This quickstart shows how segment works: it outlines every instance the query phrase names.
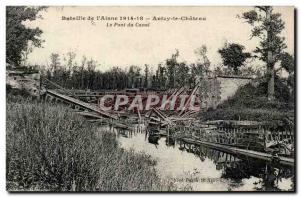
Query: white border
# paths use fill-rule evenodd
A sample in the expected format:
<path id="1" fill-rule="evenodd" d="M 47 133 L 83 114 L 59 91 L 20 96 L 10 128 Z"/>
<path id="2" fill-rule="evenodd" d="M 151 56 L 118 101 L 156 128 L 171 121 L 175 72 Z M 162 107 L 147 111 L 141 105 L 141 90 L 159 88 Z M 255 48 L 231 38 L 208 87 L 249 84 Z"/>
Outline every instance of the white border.
<path id="1" fill-rule="evenodd" d="M 0 19 L 1 34 L 0 39 L 1 43 L 0 48 L 0 58 L 1 62 L 0 67 L 0 93 L 1 97 L 0 102 L 0 129 L 1 133 L 0 138 L 0 151 L 1 155 L 0 170 L 0 186 L 1 196 L 17 195 L 15 194 L 9 194 L 6 190 L 5 186 L 6 182 L 5 171 L 5 120 L 6 111 L 5 107 L 6 103 L 5 96 L 5 37 L 5 6 L 8 5 L 101 5 L 105 6 L 112 5 L 121 5 L 125 6 L 127 5 L 131 6 L 138 5 L 170 5 L 174 6 L 187 5 L 194 5 L 203 6 L 207 5 L 214 6 L 242 6 L 263 5 L 286 6 L 294 6 L 299 9 L 300 7 L 300 1 L 298 0 L 228 0 L 224 1 L 218 0 L 175 0 L 145 0 L 141 1 L 135 0 L 105 0 L 101 1 L 89 0 L 79 0 L 75 1 L 65 0 L 29 0 L 25 2 L 21 0 L 1 0 L 0 5 L 1 21 Z M 267 194 L 259 193 L 254 193 L 250 195 L 260 196 L 269 195 L 274 195 L 271 193 Z M 299 178 L 297 172 L 297 185 L 296 189 L 299 189 Z M 97 195 L 107 195 L 114 196 L 120 194 L 106 194 L 102 193 Z M 297 147 L 299 146 L 299 134 L 297 134 Z M 61 196 L 65 194 L 46 194 L 51 196 L 55 195 Z M 297 83 L 297 92 L 299 92 L 299 83 Z M 299 50 L 297 50 L 296 56 L 299 57 Z M 297 124 L 299 124 L 299 115 L 297 118 Z M 299 27 L 299 20 L 297 20 L 297 27 Z M 165 194 L 156 194 L 154 195 L 161 196 Z M 77 194 L 77 196 L 81 196 L 86 194 Z M 297 156 L 299 156 L 299 152 L 297 148 Z M 202 193 L 199 195 L 210 195 Z M 219 194 L 213 194 L 209 196 L 214 196 Z M 299 77 L 299 67 L 297 70 Z M 300 104 L 298 102 L 297 111 Z M 181 194 L 185 196 L 190 194 Z M 37 195 L 43 195 L 40 193 L 36 194 Z M 238 193 L 241 194 L 247 194 L 245 193 Z"/>

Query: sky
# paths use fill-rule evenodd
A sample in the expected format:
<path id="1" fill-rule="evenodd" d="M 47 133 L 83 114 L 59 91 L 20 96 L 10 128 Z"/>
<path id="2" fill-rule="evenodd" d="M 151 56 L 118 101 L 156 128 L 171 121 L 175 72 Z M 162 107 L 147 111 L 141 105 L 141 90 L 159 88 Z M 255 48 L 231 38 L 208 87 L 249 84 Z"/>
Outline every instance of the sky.
<path id="1" fill-rule="evenodd" d="M 39 19 L 31 22 L 25 22 L 30 27 L 39 27 L 43 32 L 41 38 L 45 41 L 42 48 L 35 48 L 29 56 L 28 63 L 43 65 L 49 63 L 49 58 L 51 53 L 65 54 L 70 51 L 77 53 L 77 60 L 79 63 L 82 56 L 95 59 L 100 64 L 97 69 L 102 70 L 107 70 L 113 66 L 124 67 L 131 65 L 137 65 L 142 66 L 145 64 L 155 67 L 158 63 L 163 62 L 175 52 L 175 48 L 179 50 L 179 60 L 189 63 L 196 62 L 197 58 L 194 51 L 202 45 L 206 44 L 208 51 L 207 55 L 213 66 L 222 63 L 221 58 L 217 50 L 223 46 L 226 41 L 239 43 L 245 46 L 247 51 L 252 52 L 260 41 L 257 39 L 250 39 L 251 26 L 236 16 L 252 9 L 252 7 L 143 7 L 73 7 L 50 7 L 45 11 L 41 12 L 43 19 Z M 281 13 L 286 27 L 281 34 L 286 38 L 287 52 L 294 54 L 294 7 L 275 7 L 273 11 Z M 106 27 L 107 22 L 113 25 L 123 23 L 123 21 L 96 20 L 96 16 L 106 16 L 113 17 L 128 16 L 149 18 L 151 20 L 137 21 L 125 21 L 125 23 L 150 23 L 150 27 Z M 191 21 L 151 21 L 155 17 L 173 17 L 190 16 L 204 18 L 207 20 Z M 62 16 L 69 17 L 86 17 L 87 20 L 62 20 Z M 94 18 L 93 23 L 87 19 L 89 16 Z M 258 62 L 254 62 L 258 65 L 264 63 Z"/>

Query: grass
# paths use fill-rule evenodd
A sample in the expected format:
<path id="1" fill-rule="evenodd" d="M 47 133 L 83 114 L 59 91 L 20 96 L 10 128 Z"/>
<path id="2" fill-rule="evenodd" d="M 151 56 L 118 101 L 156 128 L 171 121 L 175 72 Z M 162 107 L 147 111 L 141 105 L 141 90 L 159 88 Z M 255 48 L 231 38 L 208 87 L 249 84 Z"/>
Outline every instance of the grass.
<path id="1" fill-rule="evenodd" d="M 201 113 L 201 118 L 205 120 L 243 120 L 258 121 L 265 122 L 268 128 L 276 130 L 279 129 L 287 129 L 294 130 L 294 108 L 293 95 L 289 93 L 288 89 L 289 88 L 277 79 L 275 85 L 275 101 L 268 101 L 267 96 L 267 84 L 264 82 L 261 83 L 256 87 L 250 84 L 248 84 L 238 89 L 234 96 L 233 96 L 219 105 L 216 110 L 209 109 L 208 111 Z"/>
<path id="2" fill-rule="evenodd" d="M 63 106 L 52 106 L 47 103 L 42 103 L 37 101 L 16 99 L 18 102 L 7 101 L 7 108 L 6 131 L 6 164 L 7 190 L 12 191 L 168 191 L 177 189 L 173 183 L 169 181 L 161 179 L 157 174 L 154 167 L 156 162 L 147 155 L 121 149 L 118 145 L 115 134 L 105 131 L 98 131 L 96 126 L 88 122 L 83 118 L 73 113 Z"/>

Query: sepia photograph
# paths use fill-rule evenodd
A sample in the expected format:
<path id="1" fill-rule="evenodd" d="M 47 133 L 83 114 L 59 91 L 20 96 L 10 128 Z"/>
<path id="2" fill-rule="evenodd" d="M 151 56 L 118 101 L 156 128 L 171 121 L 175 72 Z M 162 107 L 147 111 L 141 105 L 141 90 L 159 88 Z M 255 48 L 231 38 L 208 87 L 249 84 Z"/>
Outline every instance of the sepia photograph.
<path id="1" fill-rule="evenodd" d="M 98 6 L 32 6 L 6 5 L 6 113 L 6 153 L 6 189 L 9 193 L 16 192 L 260 192 L 296 192 L 296 107 L 295 30 L 296 12 L 294 6 Z"/>

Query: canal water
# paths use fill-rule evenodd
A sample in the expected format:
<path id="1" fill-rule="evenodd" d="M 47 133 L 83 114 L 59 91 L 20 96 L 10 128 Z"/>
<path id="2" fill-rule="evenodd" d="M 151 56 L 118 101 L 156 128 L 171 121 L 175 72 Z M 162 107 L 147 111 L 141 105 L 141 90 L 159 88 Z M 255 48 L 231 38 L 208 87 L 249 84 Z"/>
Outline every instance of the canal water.
<path id="1" fill-rule="evenodd" d="M 281 191 L 294 190 L 294 175 L 295 173 L 293 168 L 261 160 L 229 154 L 202 146 L 191 146 L 182 142 L 182 141 L 160 136 L 147 134 L 143 128 L 139 128 L 134 131 L 127 131 L 114 129 L 120 146 L 127 150 L 131 149 L 138 153 L 141 152 L 149 155 L 157 161 L 156 170 L 161 178 L 170 180 L 175 183 L 178 187 L 185 188 L 189 188 L 195 191 Z"/>

